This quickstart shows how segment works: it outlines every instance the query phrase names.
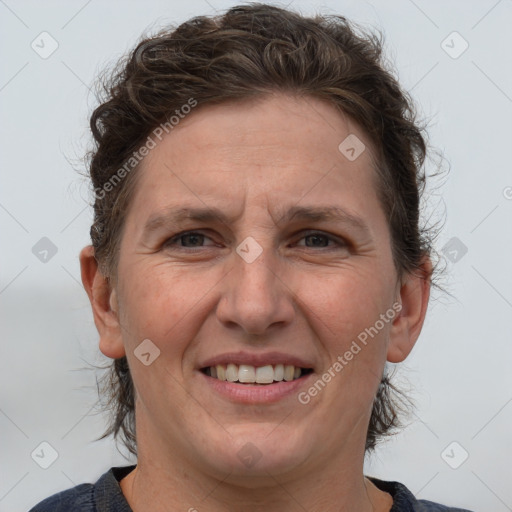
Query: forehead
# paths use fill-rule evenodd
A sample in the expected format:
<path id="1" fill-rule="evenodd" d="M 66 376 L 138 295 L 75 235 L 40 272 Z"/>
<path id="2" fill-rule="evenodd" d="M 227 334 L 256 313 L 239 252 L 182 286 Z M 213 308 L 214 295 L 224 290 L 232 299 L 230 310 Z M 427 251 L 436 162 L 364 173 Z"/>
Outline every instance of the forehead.
<path id="1" fill-rule="evenodd" d="M 313 201 L 315 205 L 336 203 L 345 209 L 362 212 L 378 205 L 373 167 L 372 146 L 366 135 L 351 118 L 345 116 L 328 103 L 314 98 L 301 98 L 280 94 L 257 99 L 196 108 L 167 134 L 158 140 L 143 162 L 131 208 L 133 220 L 139 224 L 157 210 L 171 207 L 182 201 L 191 207 L 198 206 L 231 209 L 233 214 L 241 214 L 245 207 L 259 206 L 277 214 L 284 206 Z"/>

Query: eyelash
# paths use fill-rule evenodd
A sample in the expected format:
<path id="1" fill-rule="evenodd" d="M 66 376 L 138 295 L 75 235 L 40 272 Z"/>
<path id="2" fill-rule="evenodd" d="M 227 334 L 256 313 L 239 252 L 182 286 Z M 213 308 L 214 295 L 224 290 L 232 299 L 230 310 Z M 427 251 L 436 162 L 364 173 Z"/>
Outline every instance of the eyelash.
<path id="1" fill-rule="evenodd" d="M 318 236 L 325 237 L 329 241 L 333 242 L 338 245 L 338 249 L 343 248 L 347 248 L 349 244 L 344 240 L 320 231 L 305 231 L 299 240 L 301 240 L 311 236 Z M 207 235 L 199 231 L 184 231 L 166 240 L 163 245 L 164 248 L 175 245 L 176 242 L 181 238 L 188 235 L 200 235 L 210 239 Z M 200 246 L 198 247 L 178 247 L 179 250 L 186 250 L 189 252 L 194 252 L 205 247 L 212 247 L 210 246 Z M 334 248 L 328 246 L 326 247 L 319 247 L 319 249 L 329 250 Z M 306 247 L 313 249 L 316 247 Z"/>

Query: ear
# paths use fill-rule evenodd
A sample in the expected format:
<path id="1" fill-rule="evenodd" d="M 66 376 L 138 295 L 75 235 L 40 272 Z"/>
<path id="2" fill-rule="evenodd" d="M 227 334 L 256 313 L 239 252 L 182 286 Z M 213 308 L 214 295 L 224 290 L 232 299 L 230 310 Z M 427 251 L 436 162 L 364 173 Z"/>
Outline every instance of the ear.
<path id="1" fill-rule="evenodd" d="M 102 275 L 100 271 L 94 254 L 94 250 L 93 246 L 86 246 L 80 253 L 80 261 L 82 282 L 87 293 L 92 307 L 95 324 L 100 336 L 99 347 L 102 353 L 108 357 L 115 359 L 125 356 L 124 346 L 122 342 L 121 329 L 118 316 L 118 307 L 116 290 L 111 288 L 110 284 L 106 276 Z"/>
<path id="2" fill-rule="evenodd" d="M 402 362 L 409 354 L 417 341 L 423 325 L 427 309 L 430 293 L 432 269 L 432 263 L 429 257 L 425 257 L 418 271 L 412 274 L 407 274 L 401 284 L 397 301 L 401 304 L 401 308 L 397 316 L 393 322 L 390 334 L 390 340 L 388 345 L 387 360 L 394 363 Z"/>

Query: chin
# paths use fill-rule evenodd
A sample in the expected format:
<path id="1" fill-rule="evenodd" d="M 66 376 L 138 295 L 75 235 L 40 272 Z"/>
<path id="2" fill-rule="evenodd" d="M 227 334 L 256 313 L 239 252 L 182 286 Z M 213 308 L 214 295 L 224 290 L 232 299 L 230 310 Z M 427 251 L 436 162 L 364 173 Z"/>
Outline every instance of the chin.
<path id="1" fill-rule="evenodd" d="M 275 424 L 271 428 L 256 424 L 251 430 L 247 425 L 243 425 L 243 431 L 234 433 L 232 427 L 230 430 L 231 436 L 227 436 L 220 442 L 213 444 L 216 448 L 210 459 L 210 466 L 223 474 L 230 474 L 228 481 L 250 488 L 260 487 L 269 484 L 275 485 L 275 477 L 300 470 L 309 458 L 308 448 L 305 442 L 297 437 L 297 430 L 292 432 L 284 428 L 278 429 Z"/>

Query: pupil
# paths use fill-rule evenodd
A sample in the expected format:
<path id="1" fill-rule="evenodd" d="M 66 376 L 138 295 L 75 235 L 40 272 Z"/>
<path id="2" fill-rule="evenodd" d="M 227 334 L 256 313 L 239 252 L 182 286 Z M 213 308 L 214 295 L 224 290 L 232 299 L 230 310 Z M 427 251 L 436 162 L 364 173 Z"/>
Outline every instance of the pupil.
<path id="1" fill-rule="evenodd" d="M 191 242 L 192 245 L 196 245 L 198 243 L 203 241 L 204 237 L 204 235 L 200 234 L 186 234 L 188 235 L 183 235 L 181 238 L 184 243 L 184 245 L 187 245 L 187 240 Z"/>
<path id="2" fill-rule="evenodd" d="M 306 237 L 306 244 L 307 246 L 320 247 L 326 247 L 328 242 L 327 238 L 325 236 L 321 235 L 310 235 Z M 312 244 L 307 244 L 307 239 L 313 240 L 316 241 Z M 320 243 L 314 243 L 319 241 L 320 239 Z"/>

